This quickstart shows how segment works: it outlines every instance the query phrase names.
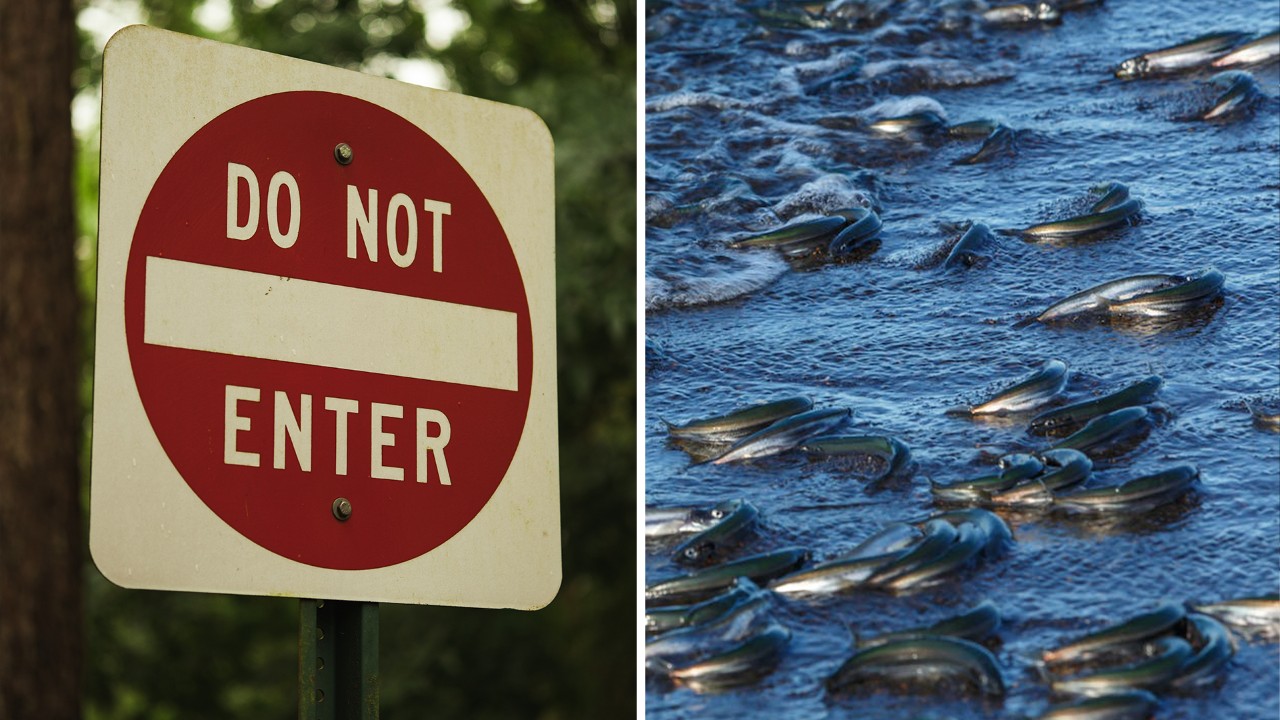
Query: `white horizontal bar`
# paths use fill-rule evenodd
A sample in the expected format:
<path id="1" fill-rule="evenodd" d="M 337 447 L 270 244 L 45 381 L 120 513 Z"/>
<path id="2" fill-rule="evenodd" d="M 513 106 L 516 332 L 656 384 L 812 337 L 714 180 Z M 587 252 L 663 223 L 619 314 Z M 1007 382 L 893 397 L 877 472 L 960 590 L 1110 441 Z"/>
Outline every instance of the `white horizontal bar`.
<path id="1" fill-rule="evenodd" d="M 156 257 L 147 257 L 144 341 L 149 344 L 514 391 L 517 387 L 517 316 L 510 312 Z"/>

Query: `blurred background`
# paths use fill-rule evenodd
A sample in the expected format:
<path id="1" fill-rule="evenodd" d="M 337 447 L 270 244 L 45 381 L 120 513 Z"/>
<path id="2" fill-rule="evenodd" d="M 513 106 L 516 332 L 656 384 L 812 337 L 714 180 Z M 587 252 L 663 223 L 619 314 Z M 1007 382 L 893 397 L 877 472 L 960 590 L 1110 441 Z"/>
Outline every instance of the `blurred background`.
<path id="1" fill-rule="evenodd" d="M 0 191 L 0 718 L 295 718 L 298 600 L 123 590 L 103 579 L 89 559 L 86 546 L 92 384 L 101 54 L 109 35 L 125 24 L 140 23 L 530 108 L 547 121 L 556 142 L 559 383 L 564 582 L 555 601 L 538 612 L 381 605 L 381 659 L 383 718 L 593 718 L 633 716 L 635 709 L 635 296 L 636 6 L 627 0 L 0 0 L 0 158 L 8 164 Z"/>

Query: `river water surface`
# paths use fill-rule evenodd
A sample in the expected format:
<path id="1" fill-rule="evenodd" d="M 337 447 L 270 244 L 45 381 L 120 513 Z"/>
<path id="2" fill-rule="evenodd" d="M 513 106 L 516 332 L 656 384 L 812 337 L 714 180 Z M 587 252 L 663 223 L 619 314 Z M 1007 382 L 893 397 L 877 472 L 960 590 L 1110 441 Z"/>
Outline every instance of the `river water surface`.
<path id="1" fill-rule="evenodd" d="M 1217 31 L 1270 32 L 1280 24 L 1275 0 L 1192 1 L 1119 0 L 1064 15 L 1062 24 L 1010 29 L 983 26 L 972 3 L 856 2 L 828 6 L 727 0 L 650 2 L 646 22 L 646 307 L 645 496 L 649 506 L 686 506 L 744 497 L 761 508 L 759 527 L 739 554 L 802 545 L 817 561 L 848 550 L 887 521 L 920 518 L 935 510 L 928 484 L 982 475 L 1008 450 L 1037 446 L 1023 418 L 985 423 L 944 413 L 1025 376 L 1052 357 L 1070 366 L 1066 400 L 1086 399 L 1156 373 L 1163 377 L 1161 421 L 1138 448 L 1096 466 L 1092 484 L 1114 484 L 1183 462 L 1198 465 L 1202 481 L 1192 496 L 1149 514 L 1116 522 L 1007 515 L 1017 541 L 1008 554 L 935 589 L 902 596 L 859 592 L 819 601 L 775 598 L 772 614 L 793 636 L 774 672 L 746 687 L 704 695 L 648 676 L 645 697 L 648 718 L 968 718 L 1036 716 L 1051 702 L 1034 664 L 1041 650 L 1147 610 L 1158 601 L 1206 601 L 1276 592 L 1280 583 L 1280 435 L 1253 424 L 1245 403 L 1275 403 L 1280 395 L 1280 77 L 1275 64 L 1252 69 L 1265 97 L 1242 117 L 1219 124 L 1185 119 L 1213 103 L 1206 73 L 1122 83 L 1110 73 L 1122 59 Z M 845 433 L 895 435 L 914 451 L 911 476 L 885 486 L 869 485 L 845 465 L 789 453 L 748 463 L 700 464 L 668 441 L 662 419 L 681 422 L 795 394 L 854 411 Z M 1005 615 L 996 652 L 1010 692 L 998 702 L 916 693 L 829 698 L 822 683 L 852 652 L 853 638 L 932 622 L 990 598 Z M 1021 326 L 1055 300 L 1103 281 L 1140 273 L 1193 274 L 1210 266 L 1226 276 L 1223 299 L 1184 321 L 1159 325 Z M 983 266 L 945 271 L 937 265 L 966 221 L 1013 229 L 1073 214 L 1085 204 L 1090 187 L 1109 180 L 1124 182 L 1145 203 L 1139 222 L 1077 243 L 1050 245 L 998 234 Z M 728 240 L 859 203 L 877 206 L 885 223 L 877 249 L 859 261 L 796 268 L 772 250 L 728 250 Z M 1275 718 L 1280 715 L 1280 660 L 1275 643 L 1243 642 L 1218 684 L 1184 696 L 1162 695 L 1160 718 Z M 991 117 L 1018 130 L 1016 151 L 977 165 L 952 165 L 982 141 L 877 137 L 868 120 L 931 108 L 952 123 Z M 648 548 L 647 581 L 681 573 L 661 547 Z"/>

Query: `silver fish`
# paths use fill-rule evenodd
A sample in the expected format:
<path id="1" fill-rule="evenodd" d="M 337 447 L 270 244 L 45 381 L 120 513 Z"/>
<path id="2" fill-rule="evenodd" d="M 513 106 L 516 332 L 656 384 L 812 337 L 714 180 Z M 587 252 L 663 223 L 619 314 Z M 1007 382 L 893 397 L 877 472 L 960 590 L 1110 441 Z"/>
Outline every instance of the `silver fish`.
<path id="1" fill-rule="evenodd" d="M 1116 486 L 1097 488 L 1056 497 L 1056 506 L 1076 512 L 1089 513 L 1103 513 L 1120 511 L 1143 512 L 1178 499 L 1189 490 L 1199 477 L 1199 470 L 1193 465 L 1185 464 L 1157 473 L 1141 477 Z"/>
<path id="2" fill-rule="evenodd" d="M 1187 42 L 1167 48 L 1149 52 L 1124 60 L 1115 71 L 1115 77 L 1122 79 L 1133 79 L 1157 75 L 1174 74 L 1192 70 L 1208 64 L 1224 55 L 1248 36 L 1247 33 L 1233 32 L 1224 32 L 1204 35 Z"/>
<path id="3" fill-rule="evenodd" d="M 1209 83 L 1224 90 L 1210 109 L 1201 116 L 1202 121 L 1226 121 L 1246 114 L 1262 95 L 1257 82 L 1249 72 L 1235 70 L 1222 72 L 1209 79 Z"/>
<path id="4" fill-rule="evenodd" d="M 1237 47 L 1227 54 L 1213 61 L 1212 66 L 1216 68 L 1221 68 L 1257 65 L 1274 60 L 1280 56 L 1280 31 L 1274 31 Z"/>
<path id="5" fill-rule="evenodd" d="M 1183 276 L 1164 274 L 1141 274 L 1106 282 L 1076 293 L 1056 302 L 1037 316 L 1035 320 L 1043 323 L 1063 320 L 1078 315 L 1099 312 L 1105 309 L 1110 302 L 1119 301 L 1174 286 L 1184 280 Z"/>
<path id="6" fill-rule="evenodd" d="M 1045 362 L 1043 366 L 1034 373 L 1011 386 L 998 392 L 990 398 L 972 406 L 967 411 L 972 415 L 996 414 L 1000 415 L 1027 411 L 1043 405 L 1063 390 L 1067 381 L 1067 367 L 1065 363 L 1055 358 Z"/>
<path id="7" fill-rule="evenodd" d="M 721 464 L 773 455 L 795 448 L 808 439 L 828 432 L 846 421 L 852 412 L 848 408 L 813 410 L 784 418 L 734 443 L 725 453 L 713 460 L 712 464 Z"/>

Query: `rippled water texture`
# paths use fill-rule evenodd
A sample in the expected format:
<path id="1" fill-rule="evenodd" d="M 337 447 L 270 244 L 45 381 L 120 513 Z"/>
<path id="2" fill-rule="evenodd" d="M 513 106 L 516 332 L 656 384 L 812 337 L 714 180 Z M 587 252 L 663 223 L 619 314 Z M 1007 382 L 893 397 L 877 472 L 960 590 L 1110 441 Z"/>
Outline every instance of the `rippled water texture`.
<path id="1" fill-rule="evenodd" d="M 760 508 L 760 527 L 743 554 L 799 544 L 819 560 L 849 549 L 887 520 L 920 518 L 934 510 L 927 483 L 979 476 L 1005 451 L 1036 446 L 1021 421 L 985 422 L 944 415 L 1059 358 L 1070 366 L 1067 400 L 1090 398 L 1155 373 L 1163 376 L 1167 416 L 1136 449 L 1095 469 L 1094 484 L 1115 484 L 1186 461 L 1200 467 L 1203 483 L 1190 499 L 1129 523 L 1008 516 L 1017 541 L 1009 555 L 941 588 L 901 597 L 863 592 L 819 602 L 776 599 L 773 614 L 794 636 L 776 671 L 749 687 L 704 695 L 648 679 L 645 704 L 649 718 L 1024 717 L 1041 713 L 1050 698 L 1032 663 L 1042 649 L 1148 609 L 1160 600 L 1208 600 L 1276 592 L 1280 576 L 1280 434 L 1254 426 L 1244 404 L 1280 397 L 1280 73 L 1274 64 L 1252 70 L 1265 96 L 1246 116 L 1222 124 L 1184 119 L 1213 103 L 1206 74 L 1122 83 L 1110 75 L 1119 60 L 1218 30 L 1271 32 L 1280 22 L 1273 0 L 1209 3 L 1114 0 L 1099 8 L 1065 14 L 1060 25 L 1013 30 L 982 27 L 969 3 L 851 2 L 819 24 L 805 19 L 805 5 L 785 3 L 678 0 L 648 4 L 646 79 L 646 501 L 664 507 L 747 497 Z M 749 463 L 698 466 L 668 442 L 661 419 L 684 421 L 791 394 L 810 396 L 817 407 L 852 407 L 851 433 L 896 435 L 913 448 L 913 478 L 881 489 L 867 486 L 839 464 L 788 454 Z M 822 682 L 850 655 L 853 637 L 928 623 L 986 600 L 992 599 L 1006 616 L 997 653 L 1011 690 L 1002 702 L 892 694 L 828 699 Z M 1101 282 L 1139 273 L 1192 274 L 1212 265 L 1227 278 L 1221 303 L 1181 323 L 1161 326 L 1017 326 L 1060 298 Z M 1145 203 L 1139 223 L 1075 244 L 1037 244 L 998 234 L 983 266 L 946 271 L 936 266 L 967 220 L 1018 229 L 1073 214 L 1085 206 L 1089 187 L 1121 180 Z M 725 249 L 729 240 L 832 210 L 870 202 L 885 221 L 879 249 L 866 260 L 797 269 L 772 251 Z M 1184 697 L 1164 696 L 1160 718 L 1277 718 L 1280 665 L 1276 644 L 1242 643 L 1220 684 Z M 951 164 L 977 151 L 981 140 L 879 138 L 866 129 L 869 119 L 923 109 L 940 110 L 951 123 L 990 117 L 1017 129 L 1016 151 L 974 166 Z M 663 551 L 648 554 L 648 581 L 679 573 Z"/>

